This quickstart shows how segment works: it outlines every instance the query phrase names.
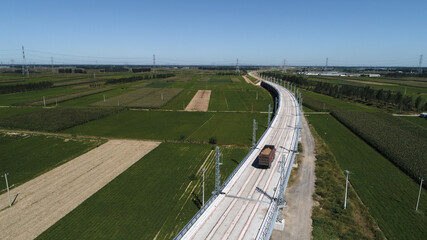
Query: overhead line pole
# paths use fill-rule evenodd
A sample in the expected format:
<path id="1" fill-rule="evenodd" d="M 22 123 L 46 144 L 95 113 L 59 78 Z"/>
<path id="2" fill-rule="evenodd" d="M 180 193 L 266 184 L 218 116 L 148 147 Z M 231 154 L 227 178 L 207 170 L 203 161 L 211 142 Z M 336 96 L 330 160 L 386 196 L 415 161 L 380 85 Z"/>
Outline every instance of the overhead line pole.
<path id="1" fill-rule="evenodd" d="M 349 171 L 347 170 L 345 170 L 346 174 L 346 181 L 345 194 L 344 209 L 346 209 L 347 203 L 347 195 L 348 189 L 347 191 L 348 187 L 348 179 Z"/>
<path id="2" fill-rule="evenodd" d="M 205 173 L 206 169 L 204 168 L 202 169 L 203 175 L 203 180 L 202 187 L 203 185 L 202 189 L 203 187 L 202 198 L 202 207 L 205 203 Z"/>
<path id="3" fill-rule="evenodd" d="M 419 192 L 416 206 L 415 210 L 418 211 L 419 202 L 422 189 L 422 185 L 424 180 L 425 179 L 421 178 Z"/>
<path id="4" fill-rule="evenodd" d="M 5 180 L 8 193 L 9 206 L 10 206 L 11 208 L 12 204 L 10 196 L 10 192 L 8 182 L 7 175 L 9 175 L 9 173 L 5 173 L 4 176 Z"/>

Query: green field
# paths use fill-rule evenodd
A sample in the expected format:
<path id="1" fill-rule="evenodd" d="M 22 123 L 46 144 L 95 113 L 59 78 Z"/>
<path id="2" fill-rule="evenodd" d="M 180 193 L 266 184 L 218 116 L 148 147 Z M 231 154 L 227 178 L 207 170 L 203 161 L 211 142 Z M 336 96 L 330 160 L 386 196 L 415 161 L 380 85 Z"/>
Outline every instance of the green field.
<path id="1" fill-rule="evenodd" d="M 245 111 L 268 112 L 268 104 L 272 104 L 270 105 L 273 106 L 272 99 L 271 95 L 265 90 L 260 88 L 258 89 L 254 88 L 254 89 L 228 90 L 229 91 L 219 90 L 213 90 L 211 96 L 211 100 L 209 106 L 209 110 L 214 111 Z"/>
<path id="2" fill-rule="evenodd" d="M 63 94 L 66 94 L 73 93 L 81 91 L 81 89 L 77 89 L 61 87 L 62 88 L 52 88 L 37 90 L 35 91 L 23 92 L 4 94 L 0 94 L 0 105 L 3 106 L 19 105 L 20 103 L 32 101 L 42 101 L 44 96 L 47 97 Z"/>
<path id="3" fill-rule="evenodd" d="M 309 91 L 300 89 L 303 99 L 303 104 L 309 108 L 317 111 L 321 111 L 344 110 L 354 110 L 365 111 L 370 112 L 383 111 L 383 110 L 373 107 L 364 105 L 365 104 L 356 103 L 335 98 L 321 94 L 316 93 Z"/>
<path id="4" fill-rule="evenodd" d="M 95 140 L 68 138 L 63 137 L 23 134 L 8 132 L 2 132 L 0 135 L 0 169 L 1 173 L 9 173 L 8 179 L 10 184 L 15 186 L 23 183 L 67 161 L 72 159 L 97 146 L 104 142 L 103 140 Z M 0 192 L 5 191 L 5 184 L 0 184 Z"/>
<path id="5" fill-rule="evenodd" d="M 158 108 L 164 105 L 172 99 L 182 91 L 182 89 L 172 88 L 143 88 L 121 95 L 107 99 L 104 101 L 102 100 L 92 105 L 97 106 L 124 106 L 131 107 L 154 108 Z"/>
<path id="6" fill-rule="evenodd" d="M 121 88 L 116 88 L 112 90 L 105 92 L 95 94 L 63 102 L 57 105 L 59 106 L 74 107 L 87 107 L 97 102 L 103 101 L 104 95 L 106 99 L 109 99 L 117 96 L 126 94 L 131 91 L 133 91 L 136 89 L 132 88 L 123 88 L 119 87 Z"/>
<path id="7" fill-rule="evenodd" d="M 166 109 L 181 110 L 185 108 L 198 90 L 211 90 L 212 92 L 209 105 L 209 111 L 245 111 L 264 112 L 268 111 L 268 104 L 273 104 L 273 100 L 270 94 L 263 88 L 254 86 L 243 81 L 239 82 L 233 82 L 228 78 L 223 78 L 227 81 L 199 81 L 194 78 L 185 82 L 176 82 L 169 86 L 175 88 L 183 88 L 184 90 L 164 107 Z M 214 78 L 218 78 L 216 75 Z"/>
<path id="8" fill-rule="evenodd" d="M 30 111 L 21 113 L 6 117 L 0 117 L 0 127 L 8 129 L 19 129 L 28 130 L 45 131 L 56 132 L 98 119 L 99 119 L 123 110 L 119 108 L 50 108 L 37 111 Z"/>
<path id="9" fill-rule="evenodd" d="M 421 95 L 425 101 L 427 98 L 427 79 L 419 78 L 393 78 L 383 77 L 379 78 L 363 77 L 344 77 L 322 76 L 310 76 L 309 79 L 326 82 L 337 84 L 346 84 L 364 87 L 365 86 L 369 86 L 376 89 L 382 89 L 395 91 L 399 91 L 408 95 L 415 97 Z"/>
<path id="10" fill-rule="evenodd" d="M 414 208 L 416 203 L 419 185 L 406 175 L 386 159 L 342 125 L 330 115 L 309 115 L 308 120 L 328 145 L 338 162 L 342 170 L 351 170 L 350 181 L 363 202 L 368 208 L 370 213 L 374 218 L 388 239 L 423 239 L 427 230 L 427 219 L 425 215 L 427 208 L 427 192 L 423 189 L 420 203 L 419 212 L 415 212 Z"/>
<path id="11" fill-rule="evenodd" d="M 423 127 L 427 129 L 427 119 L 418 117 L 419 116 L 415 117 L 410 116 L 412 117 L 403 116 L 405 117 L 399 117 L 399 118 L 410 122 L 419 126 Z"/>
<path id="12" fill-rule="evenodd" d="M 172 239 L 199 209 L 201 199 L 200 190 L 202 164 L 206 161 L 206 202 L 213 189 L 214 183 L 214 169 L 212 148 L 208 145 L 163 143 L 132 166 L 99 191 L 92 196 L 37 238 L 40 239 L 154 239 Z M 248 151 L 247 148 L 229 148 L 221 148 L 224 155 L 224 164 L 222 170 L 223 180 L 229 175 Z"/>
<path id="13" fill-rule="evenodd" d="M 427 140 L 427 129 L 420 126 L 396 117 L 386 113 L 376 112 L 372 113 L 368 112 L 354 111 L 333 111 L 331 114 L 338 120 L 369 144 L 375 149 L 401 169 L 407 174 L 416 180 L 420 177 L 427 176 L 427 165 L 425 161 L 427 154 L 427 150 L 426 146 Z"/>
<path id="14" fill-rule="evenodd" d="M 38 111 L 41 111 L 42 109 L 43 108 L 29 107 L 1 107 L 0 110 L 0 118 L 10 117 L 14 115 L 26 113 Z"/>
<path id="15" fill-rule="evenodd" d="M 148 111 L 125 111 L 118 114 L 112 115 L 106 118 L 91 122 L 65 130 L 66 133 L 97 136 L 120 138 L 163 140 L 207 142 L 210 137 L 216 137 L 219 144 L 237 144 L 249 146 L 251 144 L 252 130 L 252 119 L 255 118 L 259 123 L 259 137 L 264 130 L 267 122 L 267 114 L 235 113 L 188 112 Z"/>

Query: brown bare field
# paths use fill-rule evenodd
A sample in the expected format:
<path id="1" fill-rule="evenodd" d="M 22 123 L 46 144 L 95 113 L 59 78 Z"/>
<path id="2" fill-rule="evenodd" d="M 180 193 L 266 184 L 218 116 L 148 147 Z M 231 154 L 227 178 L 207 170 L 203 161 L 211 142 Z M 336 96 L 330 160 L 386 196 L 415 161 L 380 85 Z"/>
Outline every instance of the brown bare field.
<path id="1" fill-rule="evenodd" d="M 192 99 L 185 109 L 185 111 L 206 111 L 208 110 L 211 92 L 211 90 L 198 90 L 198 91 Z"/>
<path id="2" fill-rule="evenodd" d="M 159 142 L 140 141 L 130 140 L 110 140 L 110 141 L 22 185 L 11 190 L 11 195 L 12 199 L 17 196 L 15 203 L 12 207 L 8 207 L 7 193 L 0 195 L 0 239 L 34 239 L 100 189 L 160 144 Z"/>
<path id="3" fill-rule="evenodd" d="M 231 81 L 234 83 L 240 83 L 241 82 L 240 79 L 236 78 L 231 78 Z"/>

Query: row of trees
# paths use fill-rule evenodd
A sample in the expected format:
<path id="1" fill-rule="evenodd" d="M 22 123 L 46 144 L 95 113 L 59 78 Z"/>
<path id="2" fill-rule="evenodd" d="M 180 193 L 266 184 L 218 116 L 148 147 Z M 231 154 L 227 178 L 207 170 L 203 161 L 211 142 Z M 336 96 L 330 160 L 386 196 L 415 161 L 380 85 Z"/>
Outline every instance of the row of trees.
<path id="1" fill-rule="evenodd" d="M 151 70 L 151 68 L 132 68 L 132 72 L 134 73 L 145 72 L 150 72 Z"/>
<path id="2" fill-rule="evenodd" d="M 77 73 L 86 74 L 87 72 L 85 70 L 76 68 L 75 70 L 74 68 L 74 72 L 72 68 L 60 68 L 59 70 L 58 68 L 58 73 L 74 73 L 72 72 Z"/>
<path id="3" fill-rule="evenodd" d="M 233 72 L 220 72 L 216 73 L 216 75 L 225 76 L 238 75 L 235 71 Z"/>
<path id="4" fill-rule="evenodd" d="M 10 85 L 6 85 L 0 86 L 0 94 L 12 93 L 17 92 L 22 92 L 36 90 L 45 88 L 49 88 L 53 86 L 53 82 L 47 81 L 41 81 L 43 82 L 30 83 L 22 84 Z"/>
<path id="5" fill-rule="evenodd" d="M 325 82 L 310 80 L 300 75 L 286 75 L 274 72 L 267 72 L 262 73 L 268 77 L 278 78 L 295 84 L 302 88 L 319 93 L 331 96 L 335 98 L 348 98 L 350 99 L 364 102 L 368 104 L 373 104 L 382 105 L 388 107 L 393 107 L 402 110 L 427 110 L 427 101 L 423 105 L 421 96 L 418 96 L 414 102 L 412 96 L 404 95 L 399 91 L 395 91 L 372 88 L 368 86 L 363 87 L 345 84 L 336 84 Z"/>
<path id="6" fill-rule="evenodd" d="M 166 78 L 175 76 L 175 74 L 169 73 L 159 73 L 161 74 L 148 75 L 132 76 L 132 77 L 113 79 L 109 79 L 104 83 L 107 84 L 115 84 L 124 83 L 133 82 L 141 80 L 155 79 Z"/>

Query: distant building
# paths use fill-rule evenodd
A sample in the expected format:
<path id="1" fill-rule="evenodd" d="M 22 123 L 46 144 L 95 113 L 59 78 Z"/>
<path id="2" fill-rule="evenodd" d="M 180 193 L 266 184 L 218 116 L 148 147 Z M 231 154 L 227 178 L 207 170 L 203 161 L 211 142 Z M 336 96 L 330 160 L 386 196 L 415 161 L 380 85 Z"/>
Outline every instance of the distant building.
<path id="1" fill-rule="evenodd" d="M 371 77 L 380 77 L 380 74 L 368 74 L 370 78 Z"/>

